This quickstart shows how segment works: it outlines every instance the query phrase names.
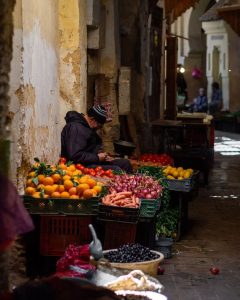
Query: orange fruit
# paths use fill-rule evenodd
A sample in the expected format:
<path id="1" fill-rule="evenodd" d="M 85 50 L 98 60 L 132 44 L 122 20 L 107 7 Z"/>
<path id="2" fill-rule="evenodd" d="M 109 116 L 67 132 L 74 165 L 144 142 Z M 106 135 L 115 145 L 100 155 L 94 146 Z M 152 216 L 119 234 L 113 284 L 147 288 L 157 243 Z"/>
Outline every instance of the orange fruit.
<path id="1" fill-rule="evenodd" d="M 69 175 L 64 175 L 62 179 L 64 180 L 62 181 L 69 180 L 71 179 L 71 176 Z"/>
<path id="2" fill-rule="evenodd" d="M 69 180 L 65 180 L 64 182 L 64 186 L 66 190 L 67 190 L 71 189 L 74 185 L 72 181 L 68 179 Z"/>
<path id="3" fill-rule="evenodd" d="M 66 174 L 70 176 L 71 178 L 73 176 L 73 172 L 69 170 L 66 170 Z"/>
<path id="4" fill-rule="evenodd" d="M 35 192 L 32 196 L 35 198 L 41 198 L 40 192 Z"/>
<path id="5" fill-rule="evenodd" d="M 82 174 L 83 173 L 79 170 L 75 170 L 72 174 L 74 175 L 72 176 L 77 176 Z"/>
<path id="6" fill-rule="evenodd" d="M 58 167 L 63 170 L 66 170 L 67 168 L 68 167 L 64 164 L 59 164 Z"/>
<path id="7" fill-rule="evenodd" d="M 51 196 L 53 198 L 60 198 L 61 197 L 61 193 L 56 191 L 52 193 Z"/>
<path id="8" fill-rule="evenodd" d="M 94 179 L 90 178 L 86 180 L 86 183 L 90 186 L 88 187 L 93 188 L 97 183 Z"/>
<path id="9" fill-rule="evenodd" d="M 93 191 L 94 189 L 97 193 L 98 195 L 102 190 L 102 186 L 98 185 L 97 185 L 93 187 Z"/>
<path id="10" fill-rule="evenodd" d="M 86 189 L 85 191 L 84 189 L 83 195 L 82 195 L 84 199 L 88 199 L 93 197 L 96 196 L 96 191 L 95 191 L 92 189 Z"/>
<path id="11" fill-rule="evenodd" d="M 39 184 L 43 183 L 45 176 L 43 174 L 39 174 L 38 176 L 38 180 Z"/>
<path id="12" fill-rule="evenodd" d="M 77 193 L 77 188 L 75 187 L 73 187 L 69 189 L 68 192 L 70 195 L 76 195 Z"/>
<path id="13" fill-rule="evenodd" d="M 35 192 L 35 188 L 31 187 L 27 187 L 25 190 L 25 194 L 28 195 L 33 195 Z"/>
<path id="14" fill-rule="evenodd" d="M 33 165 L 34 168 L 38 168 L 40 165 L 40 163 L 39 162 L 35 162 Z"/>
<path id="15" fill-rule="evenodd" d="M 73 199 L 79 199 L 79 196 L 77 195 L 72 195 L 68 198 Z"/>
<path id="16" fill-rule="evenodd" d="M 37 190 L 41 190 L 45 188 L 46 187 L 42 184 L 40 184 L 37 186 Z"/>
<path id="17" fill-rule="evenodd" d="M 44 188 L 44 193 L 48 195 L 51 195 L 54 191 L 54 187 L 51 185 L 46 185 Z"/>
<path id="18" fill-rule="evenodd" d="M 28 176 L 28 177 L 32 178 L 36 176 L 35 171 L 33 171 L 29 173 Z"/>
<path id="19" fill-rule="evenodd" d="M 65 191 L 65 189 L 64 185 L 59 185 L 58 187 L 58 191 L 61 193 Z"/>
<path id="20" fill-rule="evenodd" d="M 85 175 L 83 176 L 79 179 L 79 183 L 88 183 L 86 181 L 91 178 L 89 175 Z"/>
<path id="21" fill-rule="evenodd" d="M 54 182 L 54 183 L 58 183 L 61 179 L 61 175 L 57 173 L 53 174 L 51 176 Z"/>
<path id="22" fill-rule="evenodd" d="M 79 196 L 83 194 L 84 191 L 90 188 L 88 184 L 84 183 L 82 183 L 78 185 L 77 188 L 77 193 Z"/>
<path id="23" fill-rule="evenodd" d="M 67 167 L 67 171 L 68 170 L 72 172 L 73 172 L 77 169 L 76 168 L 74 164 L 71 164 L 71 165 Z"/>
<path id="24" fill-rule="evenodd" d="M 58 191 L 59 184 L 58 186 L 58 184 L 54 184 L 53 187 L 54 188 L 54 192 L 57 191 Z"/>
<path id="25" fill-rule="evenodd" d="M 32 181 L 32 178 L 28 178 L 30 179 L 27 179 L 27 184 L 26 182 L 27 187 L 35 187 L 35 185 Z"/>
<path id="26" fill-rule="evenodd" d="M 62 198 L 69 198 L 70 196 L 68 192 L 65 191 L 61 193 L 60 196 Z"/>
<path id="27" fill-rule="evenodd" d="M 54 183 L 53 178 L 49 176 L 48 176 L 44 178 L 43 183 L 45 185 L 53 185 Z"/>

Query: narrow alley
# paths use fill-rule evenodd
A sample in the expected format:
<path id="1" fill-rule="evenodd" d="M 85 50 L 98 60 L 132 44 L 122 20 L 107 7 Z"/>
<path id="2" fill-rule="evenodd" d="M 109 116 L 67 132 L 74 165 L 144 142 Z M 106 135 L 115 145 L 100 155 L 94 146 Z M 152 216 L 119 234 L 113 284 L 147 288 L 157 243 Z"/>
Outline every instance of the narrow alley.
<path id="1" fill-rule="evenodd" d="M 215 140 L 215 159 L 214 166 L 211 173 L 209 186 L 200 188 L 198 197 L 189 203 L 189 230 L 175 246 L 174 251 L 175 255 L 164 262 L 165 274 L 158 278 L 165 287 L 165 295 L 174 300 L 201 299 L 231 300 L 240 299 L 240 267 L 239 263 L 240 257 L 240 237 L 239 233 L 240 223 L 240 195 L 239 176 L 240 154 L 240 136 L 236 134 L 217 132 Z M 220 271 L 218 275 L 212 275 L 209 269 L 213 266 L 218 267 Z"/>

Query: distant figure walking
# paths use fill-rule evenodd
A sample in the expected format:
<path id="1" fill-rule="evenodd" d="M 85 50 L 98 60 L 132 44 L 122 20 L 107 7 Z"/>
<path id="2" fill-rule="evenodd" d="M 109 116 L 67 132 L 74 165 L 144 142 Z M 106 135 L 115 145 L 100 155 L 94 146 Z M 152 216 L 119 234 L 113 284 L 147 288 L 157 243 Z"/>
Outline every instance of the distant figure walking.
<path id="1" fill-rule="evenodd" d="M 205 112 L 205 114 L 208 110 L 208 99 L 206 95 L 205 96 L 205 92 L 204 88 L 200 88 L 199 90 L 199 94 L 193 101 L 189 108 L 189 111 L 192 112 Z"/>
<path id="2" fill-rule="evenodd" d="M 211 101 L 209 105 L 209 110 L 210 114 L 213 114 L 221 110 L 222 108 L 222 101 L 223 103 L 222 96 L 222 92 L 218 83 L 219 82 L 213 82 L 212 85 L 212 90 Z"/>

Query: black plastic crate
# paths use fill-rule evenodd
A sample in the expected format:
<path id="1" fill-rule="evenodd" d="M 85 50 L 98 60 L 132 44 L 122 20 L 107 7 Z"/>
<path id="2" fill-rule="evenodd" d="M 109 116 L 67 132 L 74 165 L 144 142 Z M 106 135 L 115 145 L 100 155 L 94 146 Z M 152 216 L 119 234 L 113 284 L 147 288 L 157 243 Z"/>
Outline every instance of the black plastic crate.
<path id="1" fill-rule="evenodd" d="M 128 208 L 117 206 L 110 206 L 104 205 L 100 202 L 99 207 L 98 219 L 105 221 L 115 221 L 127 223 L 137 223 L 140 215 L 140 208 Z"/>
<path id="2" fill-rule="evenodd" d="M 188 179 L 176 180 L 178 179 L 166 179 L 167 185 L 168 185 L 168 189 L 172 191 L 189 192 L 193 189 L 196 183 L 195 181 L 197 180 L 199 173 L 199 171 L 195 171 L 192 176 Z"/>

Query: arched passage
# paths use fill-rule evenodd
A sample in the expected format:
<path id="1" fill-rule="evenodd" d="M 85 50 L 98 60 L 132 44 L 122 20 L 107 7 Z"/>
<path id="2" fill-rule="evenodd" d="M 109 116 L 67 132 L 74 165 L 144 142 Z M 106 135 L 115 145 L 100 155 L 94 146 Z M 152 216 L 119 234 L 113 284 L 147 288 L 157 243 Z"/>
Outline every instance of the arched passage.
<path id="1" fill-rule="evenodd" d="M 206 79 L 204 76 L 200 79 L 193 79 L 191 74 L 194 67 L 199 68 L 202 72 L 202 74 L 205 74 L 206 64 L 206 37 L 202 28 L 200 18 L 204 13 L 215 1 L 209 0 L 203 0 L 198 2 L 198 3 L 192 11 L 189 20 L 188 28 L 189 46 L 189 51 L 188 55 L 185 60 L 185 66 L 186 70 L 185 77 L 187 82 L 188 88 L 188 96 L 190 103 L 196 95 L 197 91 L 198 91 L 199 87 L 207 87 Z"/>

